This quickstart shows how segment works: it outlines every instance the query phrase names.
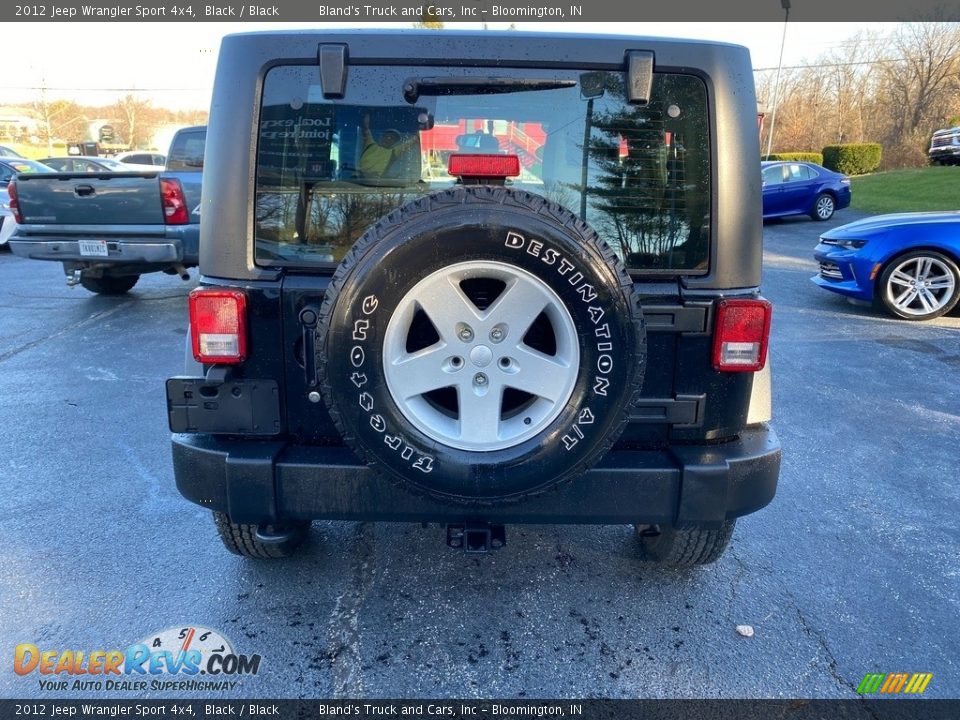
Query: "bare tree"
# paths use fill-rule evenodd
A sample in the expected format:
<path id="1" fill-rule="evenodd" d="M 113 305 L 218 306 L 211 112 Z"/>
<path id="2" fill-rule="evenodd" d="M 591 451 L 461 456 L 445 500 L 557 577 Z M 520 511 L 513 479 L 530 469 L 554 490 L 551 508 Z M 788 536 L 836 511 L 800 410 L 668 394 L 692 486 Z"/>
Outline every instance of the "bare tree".
<path id="1" fill-rule="evenodd" d="M 881 126 L 877 128 L 878 136 L 887 149 L 891 160 L 908 163 L 924 158 L 924 144 L 931 130 L 943 124 L 956 109 L 960 92 L 960 26 L 956 23 L 934 22 L 915 22 L 901 25 L 891 39 L 891 47 L 902 61 L 883 66 L 878 91 L 884 102 L 879 103 L 885 112 L 880 115 Z"/>
<path id="2" fill-rule="evenodd" d="M 432 5 L 428 5 L 423 10 L 423 14 L 420 22 L 414 23 L 414 27 L 420 29 L 427 29 L 442 30 L 444 27 L 444 22 L 439 20 L 436 12 L 429 12 L 436 7 Z"/>
<path id="3" fill-rule="evenodd" d="M 157 123 L 157 115 L 154 111 L 149 100 L 143 100 L 132 94 L 127 94 L 112 106 L 111 111 L 118 121 L 120 135 L 131 149 L 144 146 L 150 137 Z"/>
<path id="4" fill-rule="evenodd" d="M 83 133 L 82 125 L 77 124 L 87 121 L 87 117 L 82 108 L 75 102 L 60 99 L 54 100 L 48 100 L 44 91 L 39 99 L 31 103 L 31 108 L 39 121 L 38 134 L 40 141 L 46 145 L 48 154 L 53 154 L 54 140 L 68 140 Z"/>
<path id="5" fill-rule="evenodd" d="M 933 129 L 947 125 L 950 118 L 960 112 L 960 25 L 954 23 L 922 22 L 901 24 L 890 37 L 864 31 L 806 67 L 786 68 L 782 75 L 774 151 L 818 151 L 826 144 L 858 142 L 880 142 L 884 147 L 884 167 L 924 164 L 926 144 Z M 756 74 L 757 96 L 768 104 L 772 101 L 772 71 L 761 71 Z"/>

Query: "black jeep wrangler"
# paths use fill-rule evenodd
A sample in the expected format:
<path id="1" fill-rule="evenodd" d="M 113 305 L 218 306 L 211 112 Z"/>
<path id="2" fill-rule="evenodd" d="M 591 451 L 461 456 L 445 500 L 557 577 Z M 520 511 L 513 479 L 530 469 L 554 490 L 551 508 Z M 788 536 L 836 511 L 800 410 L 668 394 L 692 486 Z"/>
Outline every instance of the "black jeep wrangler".
<path id="1" fill-rule="evenodd" d="M 640 557 L 676 566 L 712 562 L 724 552 L 737 518 L 767 505 L 776 491 L 781 449 L 770 426 L 770 380 L 765 365 L 772 308 L 759 294 L 762 246 L 756 105 L 749 54 L 739 46 L 660 39 L 508 33 L 319 31 L 241 34 L 223 40 L 210 114 L 202 204 L 201 286 L 190 295 L 191 350 L 186 375 L 166 382 L 177 487 L 189 499 L 211 510 L 226 548 L 249 557 L 284 557 L 302 541 L 312 519 L 439 522 L 447 526 L 447 543 L 474 553 L 505 544 L 504 523 L 634 524 Z"/>

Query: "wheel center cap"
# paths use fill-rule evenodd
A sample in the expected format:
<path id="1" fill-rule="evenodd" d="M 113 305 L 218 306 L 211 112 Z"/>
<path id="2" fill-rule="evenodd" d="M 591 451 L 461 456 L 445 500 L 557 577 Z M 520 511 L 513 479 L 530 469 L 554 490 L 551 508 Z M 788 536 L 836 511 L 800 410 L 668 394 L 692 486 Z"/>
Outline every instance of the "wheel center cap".
<path id="1" fill-rule="evenodd" d="M 493 353 L 489 347 L 482 345 L 478 345 L 472 349 L 469 356 L 473 364 L 478 367 L 485 367 L 493 360 Z"/>

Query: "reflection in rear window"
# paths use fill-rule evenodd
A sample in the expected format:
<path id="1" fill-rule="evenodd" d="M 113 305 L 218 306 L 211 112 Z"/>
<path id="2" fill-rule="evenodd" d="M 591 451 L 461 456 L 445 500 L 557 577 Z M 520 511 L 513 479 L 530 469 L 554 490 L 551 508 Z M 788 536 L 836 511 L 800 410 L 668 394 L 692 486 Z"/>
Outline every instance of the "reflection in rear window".
<path id="1" fill-rule="evenodd" d="M 709 149 L 706 89 L 700 78 L 676 74 L 655 74 L 651 103 L 643 107 L 626 104 L 623 73 L 496 68 L 499 93 L 484 93 L 483 79 L 495 72 L 487 68 L 457 68 L 456 78 L 476 76 L 477 84 L 443 87 L 449 68 L 351 66 L 344 100 L 323 99 L 316 66 L 282 66 L 271 69 L 265 79 L 259 125 L 256 183 L 256 259 L 263 266 L 337 263 L 368 227 L 404 202 L 457 183 L 446 171 L 450 153 L 514 154 L 520 159 L 521 174 L 507 183 L 562 204 L 588 222 L 633 270 L 694 273 L 707 273 L 710 222 Z M 441 90 L 409 91 L 440 82 Z"/>

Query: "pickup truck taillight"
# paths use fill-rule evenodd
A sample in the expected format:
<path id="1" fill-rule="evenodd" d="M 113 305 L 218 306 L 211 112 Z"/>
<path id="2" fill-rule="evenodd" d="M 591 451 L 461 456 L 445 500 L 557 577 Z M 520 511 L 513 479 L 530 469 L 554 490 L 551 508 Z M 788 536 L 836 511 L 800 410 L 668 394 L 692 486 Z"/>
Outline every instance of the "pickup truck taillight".
<path id="1" fill-rule="evenodd" d="M 189 314 L 194 358 L 203 364 L 237 364 L 243 362 L 247 357 L 246 320 L 246 296 L 242 291 L 211 288 L 197 288 L 189 294 Z"/>
<path id="2" fill-rule="evenodd" d="M 772 306 L 766 299 L 723 299 L 716 303 L 713 355 L 713 365 L 716 370 L 730 372 L 759 371 L 765 366 L 771 322 Z"/>
<path id="3" fill-rule="evenodd" d="M 11 180 L 7 186 L 8 198 L 9 196 L 8 206 L 11 211 L 15 221 L 18 224 L 23 224 L 23 219 L 20 211 L 16 188 L 16 180 Z"/>
<path id="4" fill-rule="evenodd" d="M 186 206 L 186 201 L 180 181 L 174 178 L 160 178 L 160 185 L 161 201 L 166 224 L 189 224 L 189 213 Z"/>

